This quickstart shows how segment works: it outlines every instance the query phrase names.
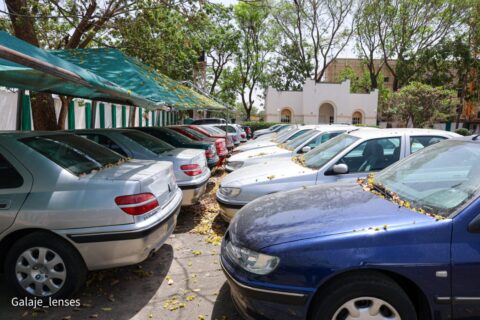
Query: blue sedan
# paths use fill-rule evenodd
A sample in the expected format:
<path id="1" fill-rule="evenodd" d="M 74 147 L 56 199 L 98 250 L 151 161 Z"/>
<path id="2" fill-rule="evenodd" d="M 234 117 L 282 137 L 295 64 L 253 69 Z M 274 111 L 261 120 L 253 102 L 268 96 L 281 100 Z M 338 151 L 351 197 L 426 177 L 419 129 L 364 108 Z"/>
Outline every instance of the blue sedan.
<path id="1" fill-rule="evenodd" d="M 420 151 L 358 184 L 349 184 L 314 187 L 265 196 L 246 205 L 233 219 L 222 243 L 221 262 L 229 283 L 233 300 L 238 309 L 246 319 L 308 319 L 325 320 L 372 319 L 422 320 L 427 319 L 480 319 L 480 136 L 444 141 Z"/>

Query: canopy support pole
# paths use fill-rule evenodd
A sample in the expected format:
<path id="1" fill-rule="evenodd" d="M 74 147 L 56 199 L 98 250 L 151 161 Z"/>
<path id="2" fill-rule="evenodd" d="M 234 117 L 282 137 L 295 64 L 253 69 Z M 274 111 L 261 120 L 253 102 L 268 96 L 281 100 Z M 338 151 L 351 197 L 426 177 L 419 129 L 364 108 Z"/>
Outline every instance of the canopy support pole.
<path id="1" fill-rule="evenodd" d="M 97 109 L 97 102 L 96 100 L 92 100 L 92 109 L 90 117 L 90 127 L 91 129 L 95 129 Z"/>
<path id="2" fill-rule="evenodd" d="M 16 129 L 17 131 L 21 131 L 23 128 L 22 124 L 23 116 L 23 96 L 25 92 L 24 90 L 18 90 L 17 95 L 17 104 L 16 123 Z"/>

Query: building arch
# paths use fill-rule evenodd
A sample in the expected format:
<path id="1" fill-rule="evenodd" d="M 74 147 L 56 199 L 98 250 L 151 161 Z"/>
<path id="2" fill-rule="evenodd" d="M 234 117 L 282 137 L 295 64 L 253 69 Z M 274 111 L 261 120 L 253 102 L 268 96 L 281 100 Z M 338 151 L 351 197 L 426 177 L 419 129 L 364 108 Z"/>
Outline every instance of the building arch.
<path id="1" fill-rule="evenodd" d="M 284 107 L 281 111 L 280 115 L 280 119 L 282 123 L 291 123 L 293 119 L 293 113 L 292 109 L 288 107 Z"/>
<path id="2" fill-rule="evenodd" d="M 352 114 L 352 118 L 351 120 L 352 124 L 364 124 L 365 122 L 365 115 L 364 111 L 360 109 L 356 109 Z"/>
<path id="3" fill-rule="evenodd" d="M 318 116 L 318 123 L 321 124 L 331 124 L 335 122 L 336 120 L 336 108 L 333 102 L 327 101 L 325 101 L 320 104 Z"/>

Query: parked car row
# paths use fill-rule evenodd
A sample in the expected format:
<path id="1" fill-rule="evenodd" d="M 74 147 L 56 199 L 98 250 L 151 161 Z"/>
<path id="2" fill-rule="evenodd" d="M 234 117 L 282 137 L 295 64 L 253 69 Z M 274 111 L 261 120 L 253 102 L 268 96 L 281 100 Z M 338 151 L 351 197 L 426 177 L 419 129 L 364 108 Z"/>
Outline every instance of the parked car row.
<path id="1" fill-rule="evenodd" d="M 259 164 L 243 164 L 224 177 L 216 198 L 223 209 L 223 217 L 231 223 L 222 241 L 221 264 L 230 286 L 233 302 L 245 319 L 423 319 L 471 319 L 480 317 L 478 286 L 475 273 L 480 266 L 480 247 L 477 236 L 480 231 L 480 136 L 462 137 L 450 132 L 425 129 L 353 129 L 345 127 L 342 133 L 326 138 L 310 149 L 287 147 L 291 151 L 303 151 L 278 160 L 275 155 L 277 151 L 266 154 L 271 145 L 240 152 L 232 156 L 228 161 L 240 161 L 240 155 L 251 153 L 241 159 L 246 162 L 257 157 L 262 158 Z M 330 128 L 312 128 L 291 141 L 298 147 L 310 139 L 314 131 L 319 135 L 337 132 L 338 126 L 333 124 Z M 283 138 L 279 132 L 270 137 L 277 141 Z M 258 139 L 243 145 L 242 149 L 257 143 Z M 278 144 L 272 148 L 282 149 L 286 145 Z"/>
<path id="2" fill-rule="evenodd" d="M 56 298 L 70 296 L 83 285 L 87 271 L 122 266 L 141 262 L 160 248 L 174 230 L 180 207 L 195 204 L 204 193 L 210 176 L 210 168 L 221 165 L 221 161 L 227 157 L 230 140 L 226 132 L 211 125 L 133 128 L 125 129 L 89 129 L 58 132 L 32 132 L 28 133 L 0 132 L 0 253 L 0 272 L 4 274 L 9 284 L 20 295 L 42 298 Z"/>

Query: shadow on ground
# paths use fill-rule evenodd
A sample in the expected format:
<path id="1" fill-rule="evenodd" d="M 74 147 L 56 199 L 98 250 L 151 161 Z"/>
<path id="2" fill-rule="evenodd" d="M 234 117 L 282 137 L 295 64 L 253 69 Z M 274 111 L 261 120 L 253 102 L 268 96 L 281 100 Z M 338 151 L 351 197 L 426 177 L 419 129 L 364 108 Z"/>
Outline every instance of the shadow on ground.
<path id="1" fill-rule="evenodd" d="M 68 307 L 62 308 L 35 309 L 11 306 L 11 292 L 2 279 L 0 283 L 0 320 L 9 320 L 26 318 L 64 320 L 73 319 L 106 319 L 125 320 L 131 318 L 147 305 L 157 292 L 165 278 L 173 261 L 173 247 L 167 244 L 160 248 L 156 255 L 137 265 L 100 271 L 90 272 L 88 276 L 87 284 L 75 298 L 79 298 L 82 304 L 79 308 Z"/>
<path id="2" fill-rule="evenodd" d="M 213 320 L 226 320 L 224 319 L 233 320 L 239 320 L 243 319 L 238 313 L 232 301 L 230 294 L 230 290 L 227 282 L 225 282 L 219 291 L 218 295 L 213 307 L 211 318 Z"/>

